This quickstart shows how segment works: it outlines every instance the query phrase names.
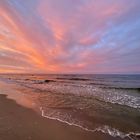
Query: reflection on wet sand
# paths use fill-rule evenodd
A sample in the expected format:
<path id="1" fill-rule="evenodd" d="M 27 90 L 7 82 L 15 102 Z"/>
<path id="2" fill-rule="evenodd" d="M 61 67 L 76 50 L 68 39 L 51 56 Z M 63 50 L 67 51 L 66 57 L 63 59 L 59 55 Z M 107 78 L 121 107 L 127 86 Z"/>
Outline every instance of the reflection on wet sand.
<path id="1" fill-rule="evenodd" d="M 17 85 L 11 84 L 6 84 L 2 82 L 0 82 L 0 94 L 4 94 L 7 95 L 7 98 L 15 100 L 17 103 L 29 108 L 35 108 L 36 105 L 32 98 L 29 97 L 31 96 L 27 96 L 24 92 L 23 90 L 22 92 L 22 88 L 19 90 L 15 90 L 19 88 Z"/>

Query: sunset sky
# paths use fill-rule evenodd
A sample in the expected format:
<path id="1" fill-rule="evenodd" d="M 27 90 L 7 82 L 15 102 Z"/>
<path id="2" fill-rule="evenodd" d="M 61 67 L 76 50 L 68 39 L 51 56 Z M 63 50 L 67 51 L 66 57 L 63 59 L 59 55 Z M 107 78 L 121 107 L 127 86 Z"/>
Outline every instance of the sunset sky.
<path id="1" fill-rule="evenodd" d="M 140 0 L 0 0 L 0 73 L 140 73 Z"/>

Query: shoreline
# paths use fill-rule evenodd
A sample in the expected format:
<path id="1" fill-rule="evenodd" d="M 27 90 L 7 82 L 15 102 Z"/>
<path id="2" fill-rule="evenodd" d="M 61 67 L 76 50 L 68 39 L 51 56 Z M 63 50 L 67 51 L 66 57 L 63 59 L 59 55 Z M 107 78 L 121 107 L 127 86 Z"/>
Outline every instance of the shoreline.
<path id="1" fill-rule="evenodd" d="M 81 128 L 63 123 L 56 120 L 53 120 L 43 117 L 36 112 L 32 109 L 18 104 L 14 98 L 10 98 L 8 97 L 10 93 L 6 93 L 15 89 L 9 89 L 8 91 L 8 88 L 11 88 L 8 83 L 2 82 L 2 86 L 6 85 L 5 86 L 1 92 L 0 97 L 0 140 L 48 140 L 77 140 L 94 140 L 92 139 L 99 140 L 121 140 L 121 138 L 117 137 L 115 138 L 107 134 L 106 134 L 99 132 L 89 132 L 81 129 Z M 4 93 L 4 89 L 6 90 Z"/>
<path id="2" fill-rule="evenodd" d="M 54 140 L 66 140 L 64 139 L 71 140 L 94 140 L 92 139 L 99 140 L 120 140 L 120 138 L 114 138 L 108 135 L 99 132 L 95 132 L 95 133 L 85 131 L 77 127 L 67 125 L 56 120 L 52 120 L 50 119 L 44 118 L 31 109 L 23 107 L 18 104 L 13 100 L 11 99 L 7 99 L 7 95 L 0 95 L 0 140 L 47 140 L 45 139 Z"/>

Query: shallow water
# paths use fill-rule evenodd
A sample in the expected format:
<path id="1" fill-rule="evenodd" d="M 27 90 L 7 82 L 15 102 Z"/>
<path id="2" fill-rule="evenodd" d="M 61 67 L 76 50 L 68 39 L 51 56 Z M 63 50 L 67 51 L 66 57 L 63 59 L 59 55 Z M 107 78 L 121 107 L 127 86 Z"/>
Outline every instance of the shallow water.
<path id="1" fill-rule="evenodd" d="M 89 131 L 101 131 L 109 134 L 113 136 L 119 136 L 123 138 L 127 138 L 136 140 L 139 139 L 140 127 L 140 75 L 0 75 L 1 79 L 9 83 L 20 85 L 19 90 L 23 91 L 23 86 L 24 88 L 24 94 L 33 100 L 40 110 L 42 115 L 49 118 L 54 119 L 65 122 L 69 124 L 75 125 Z"/>

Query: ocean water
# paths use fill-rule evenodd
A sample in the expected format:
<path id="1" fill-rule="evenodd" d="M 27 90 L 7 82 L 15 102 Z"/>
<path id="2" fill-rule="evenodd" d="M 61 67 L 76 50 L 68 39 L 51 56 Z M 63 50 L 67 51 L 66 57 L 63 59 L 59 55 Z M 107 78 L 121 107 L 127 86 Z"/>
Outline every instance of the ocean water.
<path id="1" fill-rule="evenodd" d="M 77 74 L 69 75 L 49 75 L 41 74 L 43 75 L 31 74 L 21 75 L 1 75 L 0 78 L 6 82 L 18 85 L 24 88 L 24 95 L 31 97 L 39 110 L 41 115 L 44 117 L 61 121 L 70 125 L 74 125 L 86 130 L 87 131 L 100 131 L 106 133 L 115 137 L 120 137 L 123 139 L 137 140 L 140 139 L 140 75 L 86 75 L 75 75 Z"/>

